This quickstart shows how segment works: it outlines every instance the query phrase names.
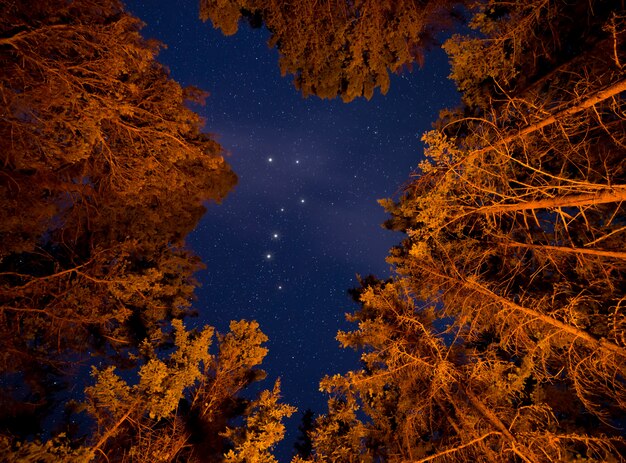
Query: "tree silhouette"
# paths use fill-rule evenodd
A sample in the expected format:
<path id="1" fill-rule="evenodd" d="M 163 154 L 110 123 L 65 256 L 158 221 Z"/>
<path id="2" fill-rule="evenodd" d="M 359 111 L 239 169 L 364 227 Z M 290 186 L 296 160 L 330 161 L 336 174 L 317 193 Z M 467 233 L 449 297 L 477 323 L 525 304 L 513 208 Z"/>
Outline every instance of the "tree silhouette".
<path id="1" fill-rule="evenodd" d="M 312 448 L 312 443 L 310 433 L 313 429 L 314 419 L 314 413 L 311 409 L 307 409 L 302 416 L 300 425 L 297 427 L 300 433 L 296 442 L 294 445 L 294 450 L 296 451 L 296 455 L 303 459 L 305 459 L 311 456 Z"/>

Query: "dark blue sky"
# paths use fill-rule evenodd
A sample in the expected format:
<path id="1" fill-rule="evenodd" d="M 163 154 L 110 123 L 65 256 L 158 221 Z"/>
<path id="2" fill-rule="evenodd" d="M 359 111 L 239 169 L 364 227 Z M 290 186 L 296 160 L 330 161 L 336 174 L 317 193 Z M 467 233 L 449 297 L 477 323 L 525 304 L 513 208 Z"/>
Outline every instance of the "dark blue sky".
<path id="1" fill-rule="evenodd" d="M 160 40 L 167 45 L 158 59 L 170 68 L 172 77 L 184 86 L 192 84 L 210 92 L 206 106 L 195 108 L 206 120 L 206 131 L 213 133 L 228 152 L 228 160 L 239 177 L 239 183 L 221 205 L 212 205 L 188 242 L 208 266 L 199 276 L 201 287 L 196 305 L 200 313 L 197 324 L 209 324 L 225 332 L 231 319 L 256 319 L 269 337 L 269 354 L 263 366 L 268 373 L 267 388 L 277 376 L 282 378 L 284 400 L 304 411 L 307 407 L 323 413 L 326 399 L 318 392 L 318 381 L 326 374 L 341 373 L 358 367 L 356 354 L 340 350 L 334 338 L 338 329 L 347 329 L 343 314 L 355 309 L 346 291 L 357 284 L 355 274 L 389 277 L 390 270 L 385 261 L 388 249 L 403 238 L 380 227 L 387 216 L 375 200 L 394 195 L 420 162 L 421 134 L 430 128 L 440 109 L 456 105 L 458 97 L 448 76 L 449 68 L 446 57 L 439 49 L 428 55 L 424 69 L 394 77 L 387 96 L 376 94 L 371 101 L 359 100 L 348 104 L 311 97 L 305 99 L 294 89 L 290 77 L 280 77 L 277 52 L 266 47 L 267 31 L 242 24 L 238 35 L 226 37 L 198 19 L 198 0 L 179 2 L 158 0 L 142 1 L 127 1 L 128 8 L 145 22 L 144 36 Z M 292 436 L 298 424 L 299 413 L 288 422 Z"/>

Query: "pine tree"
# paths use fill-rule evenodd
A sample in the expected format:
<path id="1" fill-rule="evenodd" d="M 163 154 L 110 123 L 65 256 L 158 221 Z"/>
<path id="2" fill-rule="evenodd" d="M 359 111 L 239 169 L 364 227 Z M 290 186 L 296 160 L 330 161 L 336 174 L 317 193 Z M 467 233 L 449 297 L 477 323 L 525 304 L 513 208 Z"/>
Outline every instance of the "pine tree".
<path id="1" fill-rule="evenodd" d="M 623 97 L 626 88 L 622 63 L 626 60 L 624 10 L 613 2 L 574 2 L 548 1 L 508 3 L 494 1 L 477 4 L 472 23 L 481 33 L 454 37 L 445 46 L 451 56 L 454 78 L 463 94 L 462 108 L 442 112 L 434 130 L 425 135 L 426 158 L 397 201 L 381 201 L 392 216 L 386 225 L 407 235 L 402 244 L 392 250 L 388 260 L 397 272 L 392 282 L 365 282 L 361 297 L 363 307 L 348 318 L 359 325 L 355 331 L 338 334 L 342 345 L 362 350 L 362 369 L 333 379 L 333 391 L 349 398 L 367 417 L 360 422 L 362 448 L 353 448 L 351 455 L 368 455 L 375 460 L 424 462 L 429 461 L 622 461 L 626 453 L 623 428 L 626 398 L 626 335 L 622 309 L 626 294 L 624 241 L 625 157 L 626 138 Z M 339 439 L 319 445 L 321 449 L 342 445 Z M 323 457 L 324 451 L 315 451 L 313 459 Z"/>
<path id="2" fill-rule="evenodd" d="M 280 391 L 280 382 L 277 380 L 272 391 L 266 390 L 261 392 L 257 400 L 250 404 L 246 413 L 246 421 L 245 426 L 237 428 L 229 428 L 224 435 L 233 442 L 233 449 L 226 453 L 224 462 L 229 463 L 277 463 L 276 459 L 271 452 L 274 446 L 284 437 L 285 427 L 282 423 L 282 419 L 291 416 L 296 410 L 293 406 L 278 403 Z"/>
<path id="3" fill-rule="evenodd" d="M 376 87 L 384 94 L 388 91 L 390 83 L 389 73 L 399 71 L 416 63 L 422 64 L 424 52 L 436 42 L 435 37 L 440 30 L 452 27 L 454 7 L 466 3 L 462 1 L 433 2 L 425 0 L 409 2 L 370 0 L 349 1 L 341 0 L 309 0 L 293 3 L 276 0 L 269 1 L 243 0 L 200 0 L 200 16 L 203 21 L 210 20 L 228 36 L 237 32 L 239 20 L 246 15 L 252 24 L 264 23 L 271 33 L 269 45 L 279 50 L 281 74 L 294 74 L 294 83 L 304 96 L 315 95 L 322 98 L 341 97 L 346 103 L 358 97 L 372 98 Z"/>
<path id="4" fill-rule="evenodd" d="M 159 344 L 145 341 L 141 347 L 140 364 L 136 371 L 138 381 L 134 384 L 123 378 L 131 376 L 127 370 L 122 377 L 113 366 L 92 369 L 94 384 L 85 390 L 86 400 L 82 407 L 92 420 L 95 428 L 91 433 L 83 427 L 80 435 L 68 436 L 61 434 L 45 442 L 25 442 L 2 436 L 0 443 L 0 456 L 6 461 L 48 461 L 165 462 L 182 461 L 189 462 L 216 461 L 235 462 L 276 461 L 271 452 L 275 444 L 284 437 L 283 418 L 289 417 L 296 409 L 279 402 L 280 385 L 277 381 L 272 391 L 262 391 L 255 400 L 246 399 L 240 394 L 250 383 L 263 377 L 258 368 L 268 350 L 261 345 L 268 340 L 255 322 L 241 321 L 231 323 L 231 331 L 223 336 L 218 335 L 219 345 L 214 355 L 209 349 L 215 332 L 208 326 L 199 331 L 188 331 L 179 320 L 173 320 L 170 336 L 174 349 L 167 356 L 159 352 Z M 243 426 L 234 426 L 234 420 L 243 415 L 246 422 Z"/>
<path id="5" fill-rule="evenodd" d="M 32 390 L 32 402 L 46 403 L 43 385 L 37 383 L 53 370 L 68 370 L 67 355 L 123 349 L 160 334 L 159 322 L 189 313 L 199 262 L 184 246 L 184 238 L 204 212 L 203 201 L 221 200 L 237 179 L 221 155 L 221 146 L 200 131 L 201 119 L 184 105 L 188 100 L 200 101 L 202 93 L 195 89 L 182 89 L 155 59 L 159 45 L 139 36 L 140 21 L 126 13 L 118 1 L 95 2 L 83 0 L 75 2 L 16 2 L 3 4 L 0 31 L 2 118 L 0 130 L 3 181 L 0 187 L 0 257 L 1 371 L 11 374 L 29 371 L 25 378 Z M 34 367 L 46 370 L 34 375 Z"/>
<path id="6" fill-rule="evenodd" d="M 180 319 L 193 313 L 194 274 L 203 264 L 185 247 L 185 238 L 203 214 L 205 201 L 221 201 L 236 181 L 218 143 L 201 131 L 202 121 L 186 104 L 203 102 L 204 93 L 194 88 L 182 89 L 155 59 L 160 45 L 140 37 L 141 21 L 126 13 L 118 0 L 84 1 L 6 2 L 0 6 L 1 107 L 2 181 L 0 185 L 0 301 L 1 333 L 0 458 L 4 461 L 178 461 L 220 461 L 235 444 L 224 435 L 235 418 L 254 413 L 270 402 L 282 411 L 266 424 L 276 431 L 259 446 L 264 456 L 270 455 L 272 444 L 281 438 L 280 421 L 293 410 L 278 403 L 278 388 L 251 407 L 240 392 L 265 375 L 257 366 L 266 354 L 265 337 L 255 322 L 234 322 L 229 333 L 217 336 L 218 349 L 208 351 L 214 330 L 186 331 Z M 73 381 L 91 363 L 94 383 L 86 389 L 84 404 L 65 401 L 79 394 Z M 81 426 L 65 426 L 60 415 L 65 404 L 67 417 L 79 417 Z M 41 427 L 52 414 L 59 428 Z"/>
<path id="7" fill-rule="evenodd" d="M 300 433 L 294 446 L 294 450 L 296 451 L 296 455 L 302 459 L 305 459 L 311 456 L 312 448 L 312 444 L 310 432 L 313 430 L 313 426 L 315 414 L 311 409 L 307 409 L 302 416 L 300 425 L 298 427 L 299 433 Z"/>
<path id="8" fill-rule="evenodd" d="M 536 379 L 549 382 L 565 372 L 588 411 L 615 424 L 624 400 L 624 386 L 619 378 L 626 362 L 626 350 L 620 306 L 624 299 L 623 206 L 625 176 L 623 159 L 624 125 L 619 94 L 626 89 L 619 65 L 623 25 L 600 3 L 589 21 L 587 34 L 600 34 L 591 43 L 600 48 L 613 38 L 616 56 L 608 61 L 604 55 L 578 50 L 587 57 L 580 62 L 576 57 L 548 73 L 555 83 L 541 91 L 535 86 L 506 89 L 515 84 L 503 79 L 499 92 L 492 90 L 487 111 L 473 97 L 466 101 L 465 113 L 486 111 L 480 118 L 458 113 L 445 115 L 440 129 L 426 135 L 428 160 L 422 164 L 422 175 L 413 182 L 399 205 L 385 203 L 396 217 L 389 225 L 404 227 L 410 236 L 389 260 L 413 282 L 417 297 L 444 303 L 447 316 L 453 317 L 469 338 L 480 338 L 485 331 L 496 333 L 496 342 L 509 352 L 533 354 Z M 564 35 L 552 45 L 563 43 L 571 29 L 555 29 L 561 21 L 566 22 L 568 11 L 558 15 L 558 21 L 547 26 L 533 14 L 520 23 L 530 26 L 533 37 L 542 37 L 542 27 Z M 499 47 L 513 25 L 508 19 L 492 20 L 490 44 Z M 574 81 L 570 78 L 572 61 L 581 67 L 586 79 Z M 522 54 L 516 60 L 523 62 L 539 59 L 535 54 Z M 474 68 L 456 58 L 456 69 Z M 519 18 L 520 11 L 511 12 L 506 18 Z"/>
<path id="9" fill-rule="evenodd" d="M 321 386 L 331 394 L 328 414 L 319 418 L 313 435 L 313 456 L 308 461 L 383 461 L 396 462 L 459 461 L 526 462 L 575 461 L 582 454 L 589 461 L 618 461 L 623 450 L 623 442 L 616 430 L 590 418 L 567 378 L 541 383 L 534 374 L 532 354 L 510 354 L 487 337 L 469 342 L 455 325 L 446 327 L 442 308 L 426 303 L 416 303 L 412 293 L 413 282 L 403 279 L 383 283 L 371 280 L 360 290 L 361 308 L 347 318 L 358 325 L 355 331 L 339 333 L 338 338 L 342 345 L 362 351 L 362 369 L 324 379 Z M 356 418 L 357 409 L 364 418 Z"/>

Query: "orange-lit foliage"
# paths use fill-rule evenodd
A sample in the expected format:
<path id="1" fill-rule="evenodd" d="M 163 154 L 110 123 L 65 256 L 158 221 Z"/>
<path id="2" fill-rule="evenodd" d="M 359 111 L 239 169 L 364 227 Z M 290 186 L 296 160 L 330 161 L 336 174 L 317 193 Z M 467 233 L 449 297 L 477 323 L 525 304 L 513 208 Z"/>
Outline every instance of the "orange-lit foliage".
<path id="1" fill-rule="evenodd" d="M 95 431 L 84 439 L 71 441 L 65 433 L 44 442 L 23 443 L 0 434 L 0 459 L 9 462 L 34 461 L 57 462 L 96 461 L 117 462 L 169 462 L 174 461 L 197 462 L 214 461 L 259 463 L 275 461 L 271 453 L 275 444 L 283 438 L 285 429 L 282 420 L 294 412 L 295 408 L 279 403 L 280 383 L 276 382 L 273 389 L 262 391 L 255 400 L 244 399 L 239 393 L 249 384 L 264 377 L 264 372 L 257 368 L 267 353 L 263 345 L 267 340 L 256 322 L 231 322 L 231 331 L 225 335 L 218 335 L 218 346 L 214 355 L 209 349 L 215 331 L 207 326 L 200 332 L 186 330 L 180 320 L 174 320 L 171 340 L 175 347 L 168 356 L 156 355 L 160 344 L 146 341 L 141 346 L 143 363 L 136 373 L 139 379 L 135 384 L 129 384 L 112 366 L 91 370 L 96 383 L 85 390 L 86 402 L 80 405 L 97 424 Z M 238 426 L 230 425 L 234 417 L 245 417 L 245 423 Z"/>
<path id="2" fill-rule="evenodd" d="M 496 335 L 485 331 L 480 339 L 470 340 L 455 325 L 447 328 L 440 309 L 426 302 L 417 304 L 412 291 L 417 285 L 407 278 L 384 283 L 369 279 L 358 292 L 363 307 L 347 318 L 359 326 L 353 331 L 339 333 L 338 338 L 343 346 L 362 350 L 363 369 L 323 379 L 321 388 L 330 393 L 328 414 L 319 418 L 311 435 L 314 448 L 312 462 L 359 462 L 363 461 L 416 462 L 436 461 L 551 462 L 576 461 L 576 455 L 584 455 L 590 462 L 620 461 L 624 447 L 619 431 L 590 415 L 568 378 L 556 375 L 548 380 L 536 376 L 537 361 L 532 352 L 511 352 L 502 347 Z M 550 367 L 559 368 L 559 362 L 554 359 Z"/>
<path id="3" fill-rule="evenodd" d="M 408 234 L 388 258 L 397 274 L 387 283 L 368 278 L 355 293 L 362 306 L 347 318 L 358 326 L 337 336 L 343 346 L 362 350 L 362 369 L 322 380 L 321 389 L 330 394 L 329 411 L 315 421 L 309 462 L 502 462 L 623 461 L 626 457 L 623 426 L 626 413 L 626 212 L 626 106 L 622 100 L 626 85 L 626 10 L 610 0 L 505 2 L 490 0 L 473 5 L 475 34 L 455 36 L 444 45 L 451 58 L 453 76 L 463 94 L 463 107 L 443 112 L 434 130 L 425 135 L 426 158 L 398 201 L 382 201 L 392 216 L 386 226 Z M 3 4 L 0 36 L 2 115 L 1 249 L 1 370 L 3 374 L 1 458 L 5 460 L 78 461 L 182 461 L 273 462 L 272 447 L 284 434 L 282 422 L 294 409 L 278 403 L 279 384 L 250 401 L 241 399 L 241 390 L 264 374 L 256 368 L 266 354 L 265 337 L 254 322 L 234 322 L 214 353 L 209 351 L 213 330 L 187 331 L 178 319 L 189 312 L 198 262 L 184 247 L 184 237 L 203 213 L 202 200 L 220 200 L 235 181 L 216 143 L 199 131 L 199 118 L 183 106 L 186 96 L 197 97 L 198 90 L 183 91 L 154 60 L 156 45 L 140 39 L 137 20 L 124 13 L 118 2 L 60 1 Z M 293 74 L 302 93 L 349 100 L 388 88 L 388 73 L 418 59 L 434 28 L 446 24 L 451 3 L 377 2 L 202 0 L 201 17 L 233 34 L 242 15 L 265 22 L 281 55 L 281 70 Z M 54 394 L 50 379 L 87 352 L 102 359 L 83 405 L 97 429 L 80 442 L 74 433 L 20 445 L 19 438 L 38 430 L 19 428 L 24 415 L 39 423 Z M 133 368 L 135 381 L 115 371 L 114 366 Z M 232 418 L 243 416 L 246 424 L 231 429 Z"/>
<path id="4" fill-rule="evenodd" d="M 236 180 L 221 154 L 221 146 L 200 131 L 201 119 L 184 105 L 187 94 L 154 59 L 158 45 L 141 39 L 138 20 L 123 12 L 119 2 L 76 2 L 20 2 L 4 6 L 0 44 L 3 110 L 0 132 L 3 179 L 0 194 L 2 246 L 2 283 L 3 351 L 15 366 L 15 352 L 47 356 L 49 347 L 61 352 L 67 348 L 111 341 L 123 346 L 139 331 L 140 337 L 154 328 L 154 322 L 187 311 L 194 284 L 192 275 L 200 265 L 182 246 L 184 236 L 193 228 L 204 211 L 203 200 L 221 200 Z M 11 334 L 22 331 L 18 339 Z"/>
<path id="5" fill-rule="evenodd" d="M 227 35 L 235 34 L 242 15 L 247 16 L 253 24 L 260 20 L 265 24 L 272 34 L 268 45 L 277 47 L 280 54 L 280 68 L 283 75 L 293 74 L 296 87 L 306 96 L 316 95 L 322 98 L 340 97 L 347 102 L 359 97 L 371 98 L 377 87 L 385 95 L 390 85 L 389 73 L 423 62 L 424 52 L 435 43 L 435 34 L 451 26 L 452 20 L 451 8 L 464 1 L 430 1 L 360 0 L 356 1 L 334 0 L 306 0 L 297 2 L 246 0 L 200 0 L 200 15 L 203 20 L 210 20 Z"/>
<path id="6" fill-rule="evenodd" d="M 252 382 L 264 378 L 264 371 L 257 369 L 268 351 L 262 346 L 268 339 L 259 329 L 257 322 L 231 322 L 230 333 L 218 337 L 219 342 L 217 354 L 212 356 L 209 350 L 214 331 L 207 326 L 201 333 L 188 333 L 179 321 L 174 321 L 174 341 L 177 349 L 166 359 L 158 358 L 149 342 L 141 346 L 149 359 L 139 370 L 139 382 L 131 387 L 111 368 L 93 371 L 97 383 L 86 390 L 88 412 L 97 420 L 98 428 L 87 450 L 106 455 L 106 461 L 132 461 L 136 462 L 175 461 L 197 462 L 214 461 L 259 463 L 275 461 L 270 451 L 284 436 L 283 418 L 288 417 L 296 410 L 292 407 L 277 402 L 280 396 L 280 383 L 276 383 L 272 391 L 262 391 L 256 400 L 244 400 L 239 393 Z M 243 415 L 247 423 L 234 427 L 230 427 L 231 419 Z"/>
<path id="7" fill-rule="evenodd" d="M 496 461 L 501 462 L 622 461 L 626 456 L 623 427 L 626 410 L 626 258 L 626 125 L 625 110 L 626 12 L 611 1 L 571 2 L 541 0 L 515 3 L 492 1 L 477 6 L 473 23 L 483 35 L 456 36 L 445 45 L 452 58 L 453 76 L 463 94 L 463 107 L 442 113 L 435 130 L 425 134 L 426 158 L 398 201 L 381 201 L 392 215 L 386 226 L 408 234 L 402 245 L 392 250 L 389 260 L 397 274 L 392 282 L 367 281 L 359 294 L 363 307 L 348 319 L 359 324 L 356 331 L 338 334 L 343 346 L 363 349 L 363 370 L 325 379 L 323 386 L 333 394 L 328 417 L 322 417 L 313 433 L 314 461 L 403 461 L 419 462 Z M 348 426 L 357 436 L 349 457 L 335 453 L 332 419 L 338 399 L 362 410 L 370 419 Z"/>
<path id="8" fill-rule="evenodd" d="M 186 107 L 188 102 L 201 103 L 205 95 L 195 88 L 184 89 L 168 77 L 168 71 L 154 59 L 160 45 L 140 37 L 141 22 L 125 12 L 119 1 L 4 1 L 0 7 L 0 95 L 2 99 L 0 130 L 0 372 L 3 387 L 0 400 L 0 460 L 75 461 L 93 456 L 104 461 L 171 461 L 182 453 L 191 461 L 201 441 L 219 460 L 228 449 L 228 439 L 222 436 L 233 417 L 256 413 L 237 397 L 240 390 L 263 376 L 255 369 L 267 351 L 260 346 L 266 339 L 254 322 L 233 323 L 232 332 L 221 337 L 218 357 L 207 354 L 212 331 L 186 333 L 178 319 L 190 313 L 195 283 L 193 275 L 202 265 L 185 246 L 184 239 L 205 212 L 205 201 L 221 201 L 237 181 L 217 143 L 201 131 L 202 119 Z M 97 424 L 96 432 L 64 426 L 66 433 L 49 440 L 20 445 L 20 438 L 38 433 L 44 416 L 75 388 L 64 376 L 97 359 L 96 384 L 87 390 L 87 410 Z M 112 367 L 136 368 L 139 382 L 133 385 L 115 374 Z M 173 322 L 176 351 L 166 358 L 162 351 L 171 340 L 168 320 Z M 278 388 L 260 397 L 263 404 L 278 400 Z M 260 450 L 267 453 L 282 434 L 274 433 Z M 270 419 L 276 421 L 290 414 L 291 408 L 284 406 Z M 54 436 L 60 429 L 44 429 Z"/>

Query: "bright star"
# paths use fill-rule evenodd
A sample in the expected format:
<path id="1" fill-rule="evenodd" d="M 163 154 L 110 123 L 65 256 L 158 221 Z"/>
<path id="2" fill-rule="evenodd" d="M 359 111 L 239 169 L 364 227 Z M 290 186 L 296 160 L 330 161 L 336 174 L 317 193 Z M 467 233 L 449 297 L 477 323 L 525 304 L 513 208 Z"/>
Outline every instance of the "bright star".
<path id="1" fill-rule="evenodd" d="M 265 256 L 267 260 L 268 258 L 268 260 L 272 258 L 272 255 L 269 253 Z"/>
<path id="2" fill-rule="evenodd" d="M 295 162 L 296 164 L 300 164 L 298 163 L 301 161 L 297 160 Z"/>
<path id="3" fill-rule="evenodd" d="M 305 199 L 303 197 L 300 201 L 301 203 L 305 203 Z"/>
<path id="4" fill-rule="evenodd" d="M 269 163 L 273 162 L 273 158 L 271 157 L 269 157 L 268 160 L 268 162 L 271 162 Z"/>
<path id="5" fill-rule="evenodd" d="M 272 235 L 274 239 L 277 239 L 279 237 L 278 233 L 275 233 Z"/>

